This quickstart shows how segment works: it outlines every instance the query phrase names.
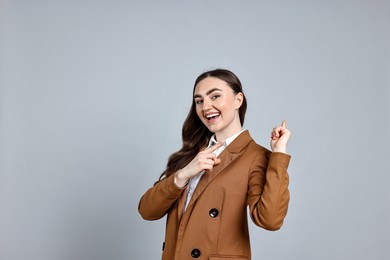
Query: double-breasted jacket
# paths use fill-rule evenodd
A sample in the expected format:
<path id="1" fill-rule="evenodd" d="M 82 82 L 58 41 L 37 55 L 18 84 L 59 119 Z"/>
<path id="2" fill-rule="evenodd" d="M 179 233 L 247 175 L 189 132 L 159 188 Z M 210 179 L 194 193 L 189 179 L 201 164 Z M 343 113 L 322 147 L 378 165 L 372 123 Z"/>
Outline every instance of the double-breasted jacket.
<path id="1" fill-rule="evenodd" d="M 186 209 L 183 213 L 186 192 L 186 188 L 179 188 L 174 182 L 174 174 L 158 182 L 141 197 L 138 210 L 142 217 L 147 220 L 157 220 L 167 215 L 165 239 L 162 260 L 206 259 L 211 260 L 251 260 L 251 253 L 248 229 L 247 205 L 249 209 L 249 214 L 254 224 L 268 230 L 278 230 L 282 225 L 288 209 L 289 197 L 288 185 L 289 181 L 287 170 L 291 156 L 283 153 L 274 153 L 255 143 L 248 131 L 243 131 L 219 156 L 221 163 L 215 166 L 212 171 L 206 172 L 202 177 Z"/>

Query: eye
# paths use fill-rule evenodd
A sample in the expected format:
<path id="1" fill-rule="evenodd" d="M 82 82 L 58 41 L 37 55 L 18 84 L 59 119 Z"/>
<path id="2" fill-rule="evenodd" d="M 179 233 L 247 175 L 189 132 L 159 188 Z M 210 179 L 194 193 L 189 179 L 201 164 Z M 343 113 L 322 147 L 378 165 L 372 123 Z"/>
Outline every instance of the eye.
<path id="1" fill-rule="evenodd" d="M 210 98 L 213 100 L 214 100 L 220 97 L 220 95 L 215 95 Z"/>
<path id="2" fill-rule="evenodd" d="M 199 99 L 197 100 L 195 100 L 195 104 L 197 104 L 198 105 L 203 103 L 203 100 Z"/>

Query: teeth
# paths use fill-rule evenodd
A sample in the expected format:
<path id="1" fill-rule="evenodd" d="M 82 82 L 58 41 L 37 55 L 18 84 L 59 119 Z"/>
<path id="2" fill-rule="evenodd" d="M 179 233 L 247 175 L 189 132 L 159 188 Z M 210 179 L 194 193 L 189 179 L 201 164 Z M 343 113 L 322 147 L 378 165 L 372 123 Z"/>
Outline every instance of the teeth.
<path id="1" fill-rule="evenodd" d="M 214 114 L 210 114 L 206 115 L 206 118 L 209 119 L 213 117 L 215 117 L 219 115 L 219 113 L 212 113 Z"/>

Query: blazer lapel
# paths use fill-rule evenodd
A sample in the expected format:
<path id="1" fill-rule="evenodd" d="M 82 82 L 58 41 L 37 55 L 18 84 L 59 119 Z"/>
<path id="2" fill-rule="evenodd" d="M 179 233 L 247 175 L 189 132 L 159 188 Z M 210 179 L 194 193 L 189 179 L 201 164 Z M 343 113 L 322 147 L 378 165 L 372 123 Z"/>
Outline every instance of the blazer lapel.
<path id="1" fill-rule="evenodd" d="M 202 177 L 198 185 L 195 190 L 193 195 L 187 207 L 187 212 L 210 183 L 214 180 L 214 178 L 218 175 L 231 163 L 238 158 L 245 147 L 253 140 L 249 134 L 250 133 L 246 130 L 237 137 L 232 143 L 228 145 L 218 158 L 221 158 L 221 163 L 215 166 L 212 171 L 206 171 Z"/>

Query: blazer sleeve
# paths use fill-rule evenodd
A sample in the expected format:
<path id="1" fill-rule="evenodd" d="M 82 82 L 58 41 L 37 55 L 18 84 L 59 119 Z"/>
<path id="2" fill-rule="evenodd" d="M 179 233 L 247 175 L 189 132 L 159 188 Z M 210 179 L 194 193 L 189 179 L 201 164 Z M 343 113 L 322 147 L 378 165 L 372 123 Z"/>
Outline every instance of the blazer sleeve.
<path id="1" fill-rule="evenodd" d="M 287 170 L 291 156 L 283 153 L 274 152 L 269 154 L 269 156 L 259 155 L 253 162 L 251 166 L 248 180 L 249 182 L 247 202 L 249 206 L 250 214 L 252 220 L 255 224 L 268 230 L 274 231 L 280 229 L 287 213 L 290 196 L 288 188 L 289 178 Z"/>
<path id="2" fill-rule="evenodd" d="M 162 218 L 168 211 L 171 207 L 177 200 L 185 189 L 177 186 L 174 182 L 174 173 L 172 175 L 156 183 L 154 186 L 147 190 L 141 198 L 138 206 L 138 210 L 141 216 L 146 220 L 156 220 Z"/>

